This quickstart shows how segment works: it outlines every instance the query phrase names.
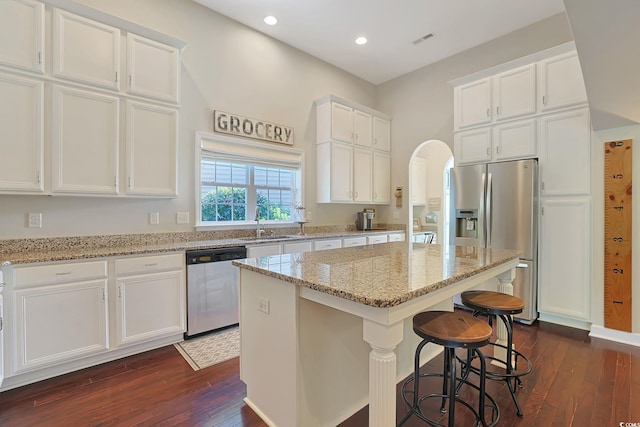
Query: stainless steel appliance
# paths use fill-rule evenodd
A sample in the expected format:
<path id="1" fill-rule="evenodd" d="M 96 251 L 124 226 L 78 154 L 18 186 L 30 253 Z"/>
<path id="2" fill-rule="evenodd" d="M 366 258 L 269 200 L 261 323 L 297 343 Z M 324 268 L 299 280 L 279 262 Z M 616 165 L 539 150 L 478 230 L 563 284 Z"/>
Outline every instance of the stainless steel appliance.
<path id="1" fill-rule="evenodd" d="M 239 323 L 239 281 L 238 268 L 231 265 L 232 260 L 246 258 L 246 247 L 231 247 L 191 251 L 186 251 L 187 277 L 187 330 L 185 334 L 185 338 L 213 330 Z"/>
<path id="2" fill-rule="evenodd" d="M 516 278 L 513 283 L 515 295 L 524 300 L 525 306 L 523 313 L 513 317 L 522 322 L 532 324 L 537 318 L 537 261 L 538 193 L 538 168 L 536 159 L 456 167 L 451 170 L 451 210 L 450 233 L 452 244 L 459 245 L 521 250 L 521 260 L 516 271 Z M 459 304 L 459 298 L 454 298 L 454 303 Z"/>
<path id="3" fill-rule="evenodd" d="M 371 209 L 366 209 L 361 212 L 356 212 L 356 228 L 359 230 L 372 230 L 373 228 L 375 213 L 375 211 Z"/>

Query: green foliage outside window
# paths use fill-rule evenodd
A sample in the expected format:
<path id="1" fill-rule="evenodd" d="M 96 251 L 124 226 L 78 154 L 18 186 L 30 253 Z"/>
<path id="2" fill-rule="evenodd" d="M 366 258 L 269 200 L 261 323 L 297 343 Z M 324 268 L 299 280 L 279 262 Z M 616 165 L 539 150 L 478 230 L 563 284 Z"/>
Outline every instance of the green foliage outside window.
<path id="1" fill-rule="evenodd" d="M 203 195 L 201 201 L 202 221 L 254 221 L 253 213 L 247 215 L 246 188 L 226 187 L 219 186 Z M 267 197 L 262 194 L 257 194 L 257 204 L 259 208 L 259 215 L 261 220 L 291 220 L 291 206 L 270 205 Z"/>

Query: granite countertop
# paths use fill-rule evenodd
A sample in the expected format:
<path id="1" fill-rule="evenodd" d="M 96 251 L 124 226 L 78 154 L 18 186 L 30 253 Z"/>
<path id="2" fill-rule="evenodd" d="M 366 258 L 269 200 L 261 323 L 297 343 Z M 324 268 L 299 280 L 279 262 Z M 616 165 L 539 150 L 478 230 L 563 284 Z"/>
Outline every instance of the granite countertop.
<path id="1" fill-rule="evenodd" d="M 374 307 L 391 307 L 413 299 L 509 261 L 519 258 L 519 251 L 456 246 L 428 245 L 405 242 L 390 243 L 295 254 L 278 255 L 233 261 L 236 266 L 273 277 L 293 284 L 310 288 Z"/>
<path id="2" fill-rule="evenodd" d="M 116 256 L 169 252 L 227 247 L 248 246 L 261 244 L 308 240 L 361 236 L 402 232 L 404 230 L 387 230 L 355 231 L 351 230 L 325 231 L 300 235 L 293 234 L 287 235 L 269 236 L 259 239 L 252 237 L 226 237 L 216 234 L 213 240 L 209 234 L 204 233 L 200 236 L 190 234 L 185 236 L 184 233 L 167 233 L 159 238 L 153 235 L 94 236 L 59 238 L 24 239 L 6 244 L 7 248 L 3 247 L 3 241 L 0 241 L 0 265 L 7 264 L 19 264 L 97 258 Z"/>

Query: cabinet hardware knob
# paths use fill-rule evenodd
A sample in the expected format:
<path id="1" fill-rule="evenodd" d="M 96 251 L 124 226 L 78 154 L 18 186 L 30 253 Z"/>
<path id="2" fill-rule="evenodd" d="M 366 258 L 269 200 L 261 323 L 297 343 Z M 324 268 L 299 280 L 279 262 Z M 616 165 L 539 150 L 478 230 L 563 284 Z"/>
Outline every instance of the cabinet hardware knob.
<path id="1" fill-rule="evenodd" d="M 156 266 L 158 264 L 156 263 L 146 263 L 145 266 L 148 267 Z"/>
<path id="2" fill-rule="evenodd" d="M 489 116 L 490 118 L 490 108 L 487 108 L 487 114 L 486 112 L 488 118 Z"/>
<path id="3" fill-rule="evenodd" d="M 72 271 L 69 271 L 65 272 L 59 272 L 55 273 L 56 276 L 60 276 L 69 275 L 73 272 Z"/>
<path id="4" fill-rule="evenodd" d="M 542 100 L 543 105 L 546 105 L 546 96 L 543 95 Z"/>

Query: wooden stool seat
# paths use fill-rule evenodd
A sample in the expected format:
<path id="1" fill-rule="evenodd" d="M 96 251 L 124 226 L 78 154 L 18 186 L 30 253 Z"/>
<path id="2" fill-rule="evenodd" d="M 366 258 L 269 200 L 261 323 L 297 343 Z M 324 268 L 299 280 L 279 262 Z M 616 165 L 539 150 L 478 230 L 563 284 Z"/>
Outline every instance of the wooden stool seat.
<path id="1" fill-rule="evenodd" d="M 492 328 L 487 323 L 466 314 L 457 312 L 437 311 L 429 311 L 416 314 L 413 318 L 413 329 L 416 334 L 422 338 L 443 346 L 459 348 L 478 347 L 486 345 L 491 337 L 492 333 Z"/>
<path id="2" fill-rule="evenodd" d="M 487 355 L 487 358 L 505 366 L 504 372 L 485 370 L 484 374 L 488 379 L 506 382 L 516 408 L 517 416 L 523 416 L 523 412 L 515 393 L 516 386 L 522 387 L 521 377 L 530 373 L 532 369 L 532 363 L 527 357 L 513 348 L 513 320 L 511 315 L 521 313 L 525 307 L 522 299 L 511 295 L 490 291 L 466 291 L 461 294 L 461 300 L 464 305 L 472 309 L 474 317 L 481 314 L 487 315 L 489 326 L 493 326 L 493 317 L 500 319 L 506 329 L 507 341 L 504 345 L 494 342 L 489 344 L 504 349 L 505 360 Z M 472 366 L 473 356 L 468 351 L 467 361 L 463 362 L 464 378 L 468 376 L 469 372 L 480 374 L 480 369 Z M 518 369 L 522 364 L 526 365 L 524 369 Z"/>
<path id="3" fill-rule="evenodd" d="M 461 300 L 464 305 L 472 309 L 488 314 L 517 314 L 522 312 L 524 308 L 524 301 L 517 297 L 499 292 L 487 291 L 466 291 L 461 294 Z"/>
<path id="4" fill-rule="evenodd" d="M 456 404 L 463 409 L 465 408 L 475 416 L 475 426 L 494 427 L 499 420 L 500 412 L 497 402 L 485 391 L 486 371 L 485 358 L 479 348 L 488 344 L 492 335 L 492 327 L 485 322 L 466 313 L 443 311 L 427 311 L 416 314 L 413 318 L 413 330 L 422 340 L 416 348 L 414 359 L 414 373 L 402 384 L 401 395 L 409 410 L 397 425 L 401 426 L 412 416 L 416 416 L 433 427 L 445 427 L 422 410 L 429 407 L 424 402 L 431 399 L 440 399 L 440 414 L 448 412 L 446 427 L 452 427 L 456 426 L 455 415 Z M 444 347 L 443 364 L 443 373 L 420 373 L 420 356 L 423 346 L 433 342 Z M 479 386 L 467 380 L 468 372 L 464 372 L 465 378 L 459 377 L 456 373 L 456 351 L 463 347 L 479 363 Z M 442 393 L 433 392 L 425 395 L 420 395 L 420 380 L 431 378 L 442 379 Z M 477 408 L 461 398 L 458 392 L 462 385 L 478 393 Z"/>

